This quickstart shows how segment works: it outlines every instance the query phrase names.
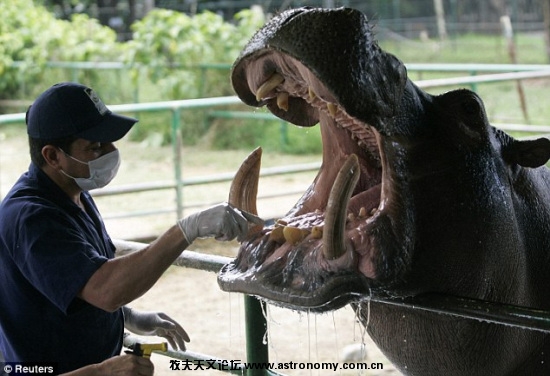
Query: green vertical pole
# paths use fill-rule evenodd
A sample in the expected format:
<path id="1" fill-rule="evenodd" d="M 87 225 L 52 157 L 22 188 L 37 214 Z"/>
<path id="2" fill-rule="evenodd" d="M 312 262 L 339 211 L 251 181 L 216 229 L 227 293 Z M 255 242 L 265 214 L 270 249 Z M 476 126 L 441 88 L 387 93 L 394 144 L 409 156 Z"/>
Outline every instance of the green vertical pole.
<path id="1" fill-rule="evenodd" d="M 287 125 L 286 121 L 280 121 L 280 133 L 281 149 L 282 151 L 286 151 L 288 147 L 288 132 Z"/>
<path id="2" fill-rule="evenodd" d="M 472 83 L 471 82 L 470 87 L 473 92 L 477 92 L 477 85 L 476 83 Z M 470 71 L 470 75 L 472 76 L 476 76 L 477 75 L 477 71 Z"/>
<path id="3" fill-rule="evenodd" d="M 176 190 L 176 195 L 177 219 L 182 218 L 183 216 L 183 193 L 182 170 L 181 156 L 180 133 L 180 110 L 175 108 L 172 112 L 172 124 L 171 137 L 173 153 L 174 163 L 174 167 Z"/>
<path id="4" fill-rule="evenodd" d="M 245 318 L 246 340 L 246 347 L 247 363 L 267 363 L 269 359 L 267 337 L 267 322 L 264 315 L 265 303 L 249 295 L 244 295 Z M 248 369 L 246 376 L 263 376 L 268 375 L 268 371 L 260 369 Z"/>

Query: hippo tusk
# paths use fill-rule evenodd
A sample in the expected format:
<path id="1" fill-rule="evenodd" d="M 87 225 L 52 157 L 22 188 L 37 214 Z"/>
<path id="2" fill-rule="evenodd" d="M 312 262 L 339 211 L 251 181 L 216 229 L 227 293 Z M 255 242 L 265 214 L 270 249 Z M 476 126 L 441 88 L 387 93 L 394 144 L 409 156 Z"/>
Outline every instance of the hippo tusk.
<path id="1" fill-rule="evenodd" d="M 262 151 L 261 147 L 258 147 L 248 155 L 242 163 L 233 180 L 229 192 L 228 202 L 231 206 L 258 216 L 256 205 L 261 162 Z M 249 234 L 255 232 L 263 227 L 260 224 L 249 229 Z"/>
<path id="2" fill-rule="evenodd" d="M 264 98 L 274 89 L 280 84 L 284 81 L 284 77 L 277 73 L 275 73 L 259 87 L 256 93 L 256 101 L 260 102 L 263 98 Z"/>
<path id="3" fill-rule="evenodd" d="M 345 238 L 345 228 L 347 216 L 347 206 L 356 185 L 360 176 L 360 168 L 358 158 L 355 154 L 351 154 L 341 168 L 332 187 L 328 201 L 325 219 L 325 224 L 323 234 L 323 254 L 327 260 L 333 260 L 343 255 L 346 251 Z"/>

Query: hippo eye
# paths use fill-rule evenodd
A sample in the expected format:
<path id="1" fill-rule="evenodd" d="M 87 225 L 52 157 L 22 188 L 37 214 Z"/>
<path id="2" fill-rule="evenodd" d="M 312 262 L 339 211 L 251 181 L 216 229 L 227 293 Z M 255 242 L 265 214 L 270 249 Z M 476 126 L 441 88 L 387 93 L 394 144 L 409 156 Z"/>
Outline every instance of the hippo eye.
<path id="1" fill-rule="evenodd" d="M 461 107 L 465 114 L 470 115 L 475 115 L 479 113 L 480 109 L 480 107 L 478 101 L 473 97 L 468 97 L 461 103 Z"/>

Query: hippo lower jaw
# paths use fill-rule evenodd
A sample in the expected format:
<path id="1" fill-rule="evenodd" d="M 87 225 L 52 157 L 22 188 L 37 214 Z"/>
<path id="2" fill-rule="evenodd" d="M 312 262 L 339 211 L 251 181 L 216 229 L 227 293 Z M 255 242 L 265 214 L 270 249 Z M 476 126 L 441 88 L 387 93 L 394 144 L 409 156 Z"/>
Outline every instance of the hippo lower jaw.
<path id="1" fill-rule="evenodd" d="M 320 311 L 335 309 L 369 293 L 369 287 L 380 275 L 381 263 L 387 264 L 387 255 L 376 245 L 394 242 L 378 242 L 376 238 L 389 231 L 378 223 L 388 223 L 392 195 L 383 154 L 379 146 L 383 139 L 375 128 L 349 116 L 324 87 L 303 65 L 290 58 L 283 61 L 280 55 L 269 54 L 256 60 L 258 68 L 248 70 L 256 73 L 248 77 L 251 90 L 255 91 L 258 102 L 266 105 L 272 112 L 291 111 L 293 105 L 300 108 L 299 113 L 307 108 L 308 119 L 319 119 L 323 144 L 323 163 L 317 177 L 299 201 L 287 214 L 272 225 L 255 231 L 242 245 L 236 260 L 222 268 L 218 277 L 219 286 L 225 291 L 240 292 L 258 296 L 287 307 Z M 255 212 L 261 150 L 255 150 L 243 164 L 236 176 L 231 190 L 229 203 L 244 210 Z M 269 76 L 257 74 L 272 64 L 284 68 Z"/>

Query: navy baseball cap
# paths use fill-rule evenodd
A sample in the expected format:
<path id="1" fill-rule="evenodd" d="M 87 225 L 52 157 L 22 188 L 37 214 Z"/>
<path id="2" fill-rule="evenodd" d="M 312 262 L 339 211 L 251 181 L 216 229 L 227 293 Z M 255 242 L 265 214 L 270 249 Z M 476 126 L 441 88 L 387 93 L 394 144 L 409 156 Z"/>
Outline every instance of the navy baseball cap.
<path id="1" fill-rule="evenodd" d="M 90 88 L 80 84 L 68 82 L 53 85 L 39 96 L 29 108 L 26 114 L 27 132 L 29 136 L 36 139 L 51 140 L 73 136 L 96 142 L 115 142 L 124 136 L 138 120 L 113 113 L 108 109 L 95 92 Z"/>

